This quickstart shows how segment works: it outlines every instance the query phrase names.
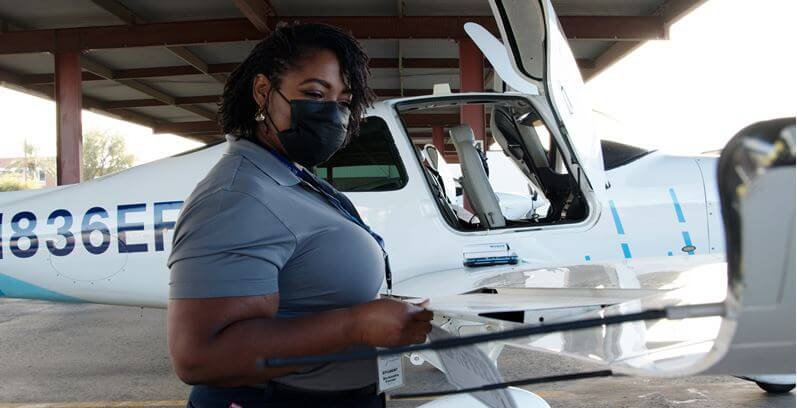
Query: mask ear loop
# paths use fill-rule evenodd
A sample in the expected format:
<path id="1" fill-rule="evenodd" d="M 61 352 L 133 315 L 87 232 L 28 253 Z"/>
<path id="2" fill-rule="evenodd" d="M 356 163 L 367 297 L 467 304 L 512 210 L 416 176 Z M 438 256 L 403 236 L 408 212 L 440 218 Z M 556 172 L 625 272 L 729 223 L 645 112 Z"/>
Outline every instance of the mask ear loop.
<path id="1" fill-rule="evenodd" d="M 268 110 L 271 92 L 276 88 L 270 87 L 264 106 L 263 111 L 264 112 L 266 117 L 269 121 L 274 129 L 275 135 L 281 132 L 277 127 L 270 114 Z"/>
<path id="2" fill-rule="evenodd" d="M 290 104 L 290 102 L 278 88 L 271 88 L 270 91 L 270 93 L 272 89 L 276 91 L 282 98 L 286 103 Z"/>

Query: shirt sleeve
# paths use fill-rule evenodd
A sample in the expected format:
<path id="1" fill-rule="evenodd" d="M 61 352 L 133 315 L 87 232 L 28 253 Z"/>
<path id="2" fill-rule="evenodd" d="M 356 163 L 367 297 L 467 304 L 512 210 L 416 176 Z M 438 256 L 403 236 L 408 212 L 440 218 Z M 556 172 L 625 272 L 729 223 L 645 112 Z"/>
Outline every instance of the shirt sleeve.
<path id="1" fill-rule="evenodd" d="M 267 206 L 248 194 L 229 190 L 220 190 L 205 197 L 184 210 L 178 218 L 175 228 L 172 251 L 167 262 L 170 272 L 170 299 L 265 295 L 278 292 L 278 273 L 292 255 L 296 245 L 296 237 L 286 226 Z"/>

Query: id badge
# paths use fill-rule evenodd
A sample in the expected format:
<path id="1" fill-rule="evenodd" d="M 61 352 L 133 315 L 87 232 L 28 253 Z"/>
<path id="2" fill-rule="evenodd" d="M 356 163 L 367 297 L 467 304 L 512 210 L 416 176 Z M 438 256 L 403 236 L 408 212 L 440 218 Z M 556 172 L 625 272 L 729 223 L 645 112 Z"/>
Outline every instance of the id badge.
<path id="1" fill-rule="evenodd" d="M 402 387 L 404 383 L 402 360 L 402 355 L 391 355 L 393 356 L 377 357 L 378 362 L 377 366 L 378 368 L 379 384 L 378 388 L 380 393 L 396 389 Z"/>

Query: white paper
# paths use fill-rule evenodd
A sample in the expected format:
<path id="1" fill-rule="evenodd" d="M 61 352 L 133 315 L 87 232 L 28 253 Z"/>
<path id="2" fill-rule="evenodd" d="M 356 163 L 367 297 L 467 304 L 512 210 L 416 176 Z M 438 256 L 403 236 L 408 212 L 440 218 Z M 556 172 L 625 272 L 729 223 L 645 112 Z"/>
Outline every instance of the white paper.
<path id="1" fill-rule="evenodd" d="M 402 355 L 393 355 L 395 356 L 378 357 L 378 364 L 379 388 L 380 393 L 398 388 L 404 385 L 404 380 L 402 362 Z"/>
<path id="2" fill-rule="evenodd" d="M 459 389 L 476 387 L 503 382 L 502 378 L 496 367 L 488 357 L 475 345 L 446 349 L 436 351 L 445 372 L 448 381 Z M 491 408 L 517 408 L 508 390 L 505 388 L 488 391 L 474 392 L 472 396 Z M 434 325 L 429 337 L 433 341 L 451 337 L 449 333 Z"/>

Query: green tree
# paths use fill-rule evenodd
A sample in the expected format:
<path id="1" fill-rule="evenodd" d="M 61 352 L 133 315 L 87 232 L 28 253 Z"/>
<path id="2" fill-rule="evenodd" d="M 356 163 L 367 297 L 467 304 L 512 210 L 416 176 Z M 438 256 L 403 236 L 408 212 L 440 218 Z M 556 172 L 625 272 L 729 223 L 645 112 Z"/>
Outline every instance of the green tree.
<path id="1" fill-rule="evenodd" d="M 124 140 L 120 135 L 97 130 L 90 130 L 83 135 L 83 157 L 82 178 L 84 181 L 126 169 L 132 166 L 136 156 L 127 153 Z"/>
<path id="2" fill-rule="evenodd" d="M 42 158 L 38 157 L 38 149 L 26 140 L 23 141 L 23 157 L 13 162 L 12 166 L 22 170 L 22 174 L 23 182 L 26 184 L 31 181 L 36 179 L 36 172 L 42 163 Z"/>
<path id="3" fill-rule="evenodd" d="M 50 167 L 54 168 L 54 159 L 39 157 L 36 146 L 24 139 L 23 144 L 23 157 L 12 162 L 10 166 L 16 169 L 16 172 L 0 175 L 0 192 L 14 191 L 39 188 L 37 170 L 42 169 L 48 172 Z"/>

